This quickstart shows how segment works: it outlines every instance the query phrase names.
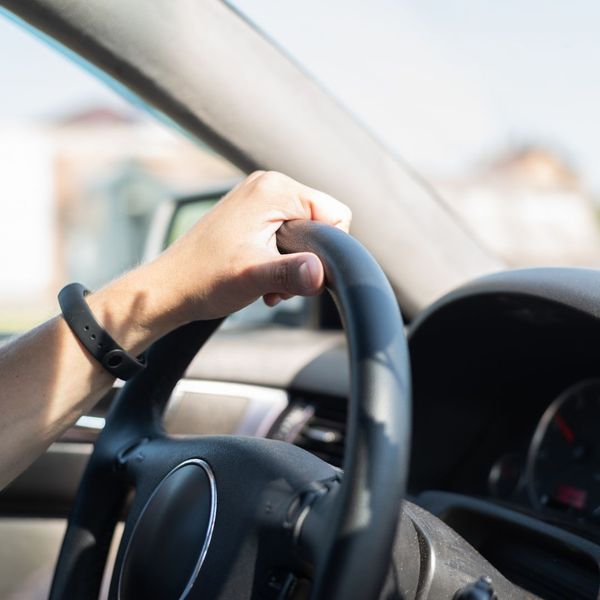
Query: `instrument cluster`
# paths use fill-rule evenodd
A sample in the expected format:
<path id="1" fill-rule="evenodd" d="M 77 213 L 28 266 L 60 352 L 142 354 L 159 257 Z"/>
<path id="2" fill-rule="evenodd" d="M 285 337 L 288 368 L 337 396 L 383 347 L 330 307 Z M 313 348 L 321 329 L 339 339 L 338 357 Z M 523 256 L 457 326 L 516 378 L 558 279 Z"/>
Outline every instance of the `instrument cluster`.
<path id="1" fill-rule="evenodd" d="M 498 499 L 525 504 L 543 517 L 585 527 L 600 526 L 600 379 L 590 379 L 572 385 L 551 402 L 538 422 L 526 451 L 504 454 L 494 464 L 489 472 L 488 483 L 490 494 Z"/>

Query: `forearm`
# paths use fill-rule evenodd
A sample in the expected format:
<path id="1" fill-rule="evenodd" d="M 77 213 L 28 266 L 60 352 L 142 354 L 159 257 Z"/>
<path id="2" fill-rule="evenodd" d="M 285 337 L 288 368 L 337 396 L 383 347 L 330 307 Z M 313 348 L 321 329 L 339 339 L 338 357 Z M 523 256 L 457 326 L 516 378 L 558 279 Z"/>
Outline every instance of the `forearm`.
<path id="1" fill-rule="evenodd" d="M 57 317 L 0 348 L 0 372 L 2 376 L 0 388 L 0 457 L 0 489 L 23 470 L 84 413 L 90 409 L 112 386 L 114 379 L 84 348 L 61 317 Z M 159 281 L 155 280 L 153 267 L 147 266 L 132 272 L 87 298 L 89 304 L 97 319 L 124 349 L 138 355 L 154 341 L 176 326 L 172 309 L 164 298 Z"/>
<path id="2" fill-rule="evenodd" d="M 316 219 L 348 231 L 351 212 L 335 199 L 277 173 L 255 172 L 229 193 L 185 235 L 154 261 L 135 270 L 86 299 L 93 314 L 115 340 L 129 353 L 137 355 L 166 333 L 190 321 L 224 317 L 242 308 L 262 296 L 269 305 L 295 294 L 314 295 L 322 290 L 324 278 L 323 266 L 315 255 L 306 253 L 282 256 L 277 252 L 276 233 L 282 223 L 296 219 Z M 114 380 L 88 353 L 59 316 L 0 349 L 0 488 L 10 481 L 38 456 L 68 427 L 105 394 Z"/>

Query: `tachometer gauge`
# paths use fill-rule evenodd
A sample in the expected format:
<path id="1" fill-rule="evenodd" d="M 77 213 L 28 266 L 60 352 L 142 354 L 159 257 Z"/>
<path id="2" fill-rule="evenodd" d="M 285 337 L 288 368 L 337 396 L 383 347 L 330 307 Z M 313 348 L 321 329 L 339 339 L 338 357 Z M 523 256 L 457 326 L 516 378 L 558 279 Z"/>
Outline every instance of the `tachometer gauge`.
<path id="1" fill-rule="evenodd" d="M 578 517 L 600 519 L 600 380 L 589 380 L 577 384 L 564 391 L 546 410 L 537 426 L 528 454 L 526 479 L 530 499 L 535 509 L 559 511 Z"/>

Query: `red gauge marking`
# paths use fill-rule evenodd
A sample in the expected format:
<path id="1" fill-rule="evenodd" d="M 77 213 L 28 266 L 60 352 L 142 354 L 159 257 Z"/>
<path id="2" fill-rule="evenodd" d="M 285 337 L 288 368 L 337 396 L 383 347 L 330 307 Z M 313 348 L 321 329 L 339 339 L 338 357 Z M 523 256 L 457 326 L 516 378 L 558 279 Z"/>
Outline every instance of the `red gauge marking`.
<path id="1" fill-rule="evenodd" d="M 565 419 L 558 413 L 554 416 L 554 420 L 560 431 L 565 440 L 571 445 L 575 440 L 575 436 L 573 431 L 570 426 L 566 423 Z"/>
<path id="2" fill-rule="evenodd" d="M 558 485 L 555 495 L 556 500 L 565 505 L 581 510 L 585 509 L 587 498 L 587 491 L 568 485 Z"/>

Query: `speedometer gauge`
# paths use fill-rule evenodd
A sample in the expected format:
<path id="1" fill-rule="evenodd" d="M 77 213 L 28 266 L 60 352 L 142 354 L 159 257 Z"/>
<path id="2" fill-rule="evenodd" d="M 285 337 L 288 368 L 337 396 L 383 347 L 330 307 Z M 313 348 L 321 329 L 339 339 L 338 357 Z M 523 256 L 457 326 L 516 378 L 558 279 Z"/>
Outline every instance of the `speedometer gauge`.
<path id="1" fill-rule="evenodd" d="M 600 380 L 589 380 L 577 384 L 564 391 L 546 410 L 537 427 L 529 450 L 527 462 L 527 486 L 531 502 L 536 509 L 557 511 L 584 518 L 600 518 Z"/>

